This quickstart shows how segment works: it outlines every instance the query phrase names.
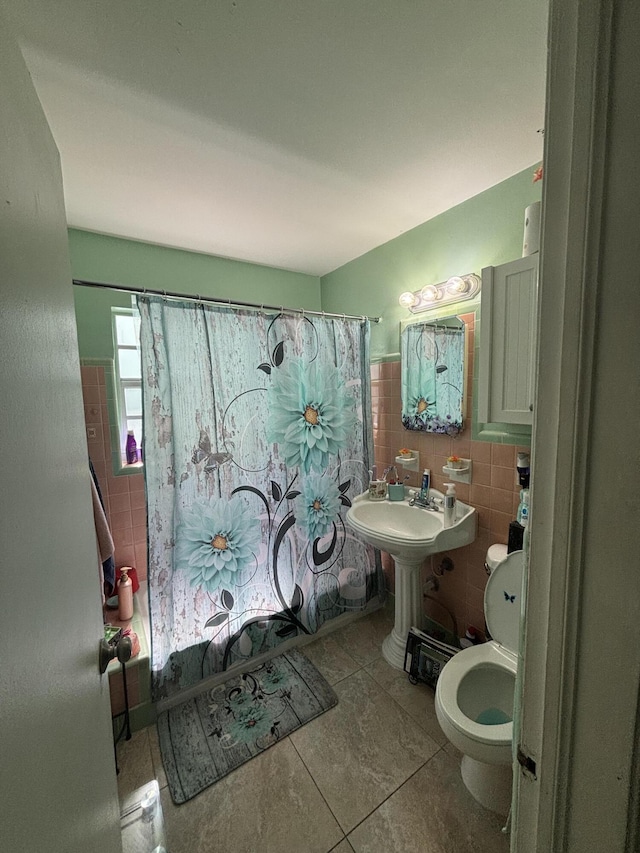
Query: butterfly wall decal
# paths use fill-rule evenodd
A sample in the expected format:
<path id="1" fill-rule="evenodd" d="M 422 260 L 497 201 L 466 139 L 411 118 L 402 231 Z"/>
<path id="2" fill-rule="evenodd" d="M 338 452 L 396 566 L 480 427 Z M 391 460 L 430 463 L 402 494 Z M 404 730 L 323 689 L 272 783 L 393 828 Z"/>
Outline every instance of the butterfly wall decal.
<path id="1" fill-rule="evenodd" d="M 516 598 L 516 595 L 510 595 L 505 591 L 503 591 L 504 593 L 505 600 L 511 602 L 509 603 L 514 603 Z"/>
<path id="2" fill-rule="evenodd" d="M 233 458 L 232 454 L 228 452 L 218 452 L 212 453 L 211 442 L 207 433 L 201 429 L 198 445 L 194 450 L 192 457 L 192 463 L 197 465 L 204 462 L 203 469 L 205 473 L 212 473 L 216 471 L 219 466 L 229 461 Z"/>

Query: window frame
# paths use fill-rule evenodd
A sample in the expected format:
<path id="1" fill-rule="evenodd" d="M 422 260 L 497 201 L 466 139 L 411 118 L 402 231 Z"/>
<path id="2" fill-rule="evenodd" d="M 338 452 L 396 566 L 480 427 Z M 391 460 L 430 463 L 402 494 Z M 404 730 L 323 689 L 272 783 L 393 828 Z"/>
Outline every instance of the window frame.
<path id="1" fill-rule="evenodd" d="M 142 460 L 129 465 L 126 460 L 126 440 L 130 421 L 140 422 L 139 434 L 138 449 L 139 456 L 142 446 L 143 414 L 137 415 L 128 415 L 126 406 L 125 389 L 130 388 L 140 389 L 142 395 L 142 373 L 140 364 L 140 378 L 121 377 L 119 351 L 135 351 L 140 355 L 139 336 L 136 344 L 122 344 L 118 342 L 117 316 L 124 316 L 134 318 L 140 316 L 136 306 L 129 308 L 118 306 L 112 306 L 112 329 L 114 353 L 113 365 L 115 394 L 115 406 L 116 422 L 115 429 L 118 439 L 118 455 L 121 471 L 138 471 L 143 465 Z"/>

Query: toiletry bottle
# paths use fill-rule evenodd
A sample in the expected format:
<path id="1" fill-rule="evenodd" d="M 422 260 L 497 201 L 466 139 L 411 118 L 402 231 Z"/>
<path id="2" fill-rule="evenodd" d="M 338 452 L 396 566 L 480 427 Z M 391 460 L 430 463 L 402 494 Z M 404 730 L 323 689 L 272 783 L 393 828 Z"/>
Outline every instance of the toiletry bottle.
<path id="1" fill-rule="evenodd" d="M 517 454 L 517 468 L 519 484 L 524 488 L 528 488 L 530 480 L 530 457 L 528 453 L 522 452 Z"/>
<path id="2" fill-rule="evenodd" d="M 126 444 L 126 460 L 127 464 L 133 464 L 138 462 L 138 457 L 137 446 L 133 430 L 129 430 L 127 435 Z"/>
<path id="3" fill-rule="evenodd" d="M 455 524 L 456 516 L 456 497 L 455 484 L 451 483 L 445 483 L 447 491 L 444 497 L 443 505 L 444 513 L 444 527 L 446 528 Z"/>
<path id="4" fill-rule="evenodd" d="M 430 469 L 424 469 L 422 477 L 421 487 L 420 492 L 420 497 L 422 501 L 427 501 L 429 497 L 430 483 Z"/>
<path id="5" fill-rule="evenodd" d="M 519 514 L 520 518 L 519 519 L 521 525 L 526 528 L 529 522 L 529 497 L 530 493 L 528 488 L 526 488 L 521 490 L 520 499 Z"/>
<path id="6" fill-rule="evenodd" d="M 524 527 L 526 527 L 528 523 L 529 509 L 529 489 L 525 488 L 520 491 L 520 500 L 517 512 L 517 516 L 516 520 Z"/>
<path id="7" fill-rule="evenodd" d="M 464 637 L 459 638 L 459 644 L 461 648 L 469 648 L 479 643 L 479 641 L 475 627 L 469 626 L 466 630 Z"/>
<path id="8" fill-rule="evenodd" d="M 120 570 L 121 574 L 118 584 L 118 595 L 119 621 L 127 621 L 131 619 L 133 615 L 133 599 L 132 582 L 128 575 L 128 567 L 122 567 Z"/>

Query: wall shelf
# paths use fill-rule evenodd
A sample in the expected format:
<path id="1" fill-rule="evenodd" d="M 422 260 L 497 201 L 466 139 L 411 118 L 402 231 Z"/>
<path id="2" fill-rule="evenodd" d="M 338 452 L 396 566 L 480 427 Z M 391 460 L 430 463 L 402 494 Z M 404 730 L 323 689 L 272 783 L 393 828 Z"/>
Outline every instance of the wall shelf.
<path id="1" fill-rule="evenodd" d="M 408 470 L 415 471 L 417 472 L 419 469 L 419 453 L 416 451 L 412 451 L 413 455 L 411 457 L 397 456 L 395 458 L 395 464 L 400 466 Z"/>
<path id="2" fill-rule="evenodd" d="M 443 466 L 442 471 L 449 478 L 451 482 L 465 483 L 470 484 L 472 477 L 472 460 L 464 458 L 460 461 L 464 464 L 459 468 L 452 468 L 448 466 Z"/>

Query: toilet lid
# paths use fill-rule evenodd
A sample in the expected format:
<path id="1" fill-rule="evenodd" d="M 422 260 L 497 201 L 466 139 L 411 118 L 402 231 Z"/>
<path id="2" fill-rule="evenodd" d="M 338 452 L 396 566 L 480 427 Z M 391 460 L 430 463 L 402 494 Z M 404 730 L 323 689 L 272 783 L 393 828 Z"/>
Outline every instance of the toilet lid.
<path id="1" fill-rule="evenodd" d="M 514 654 L 518 652 L 521 615 L 521 604 L 524 568 L 523 551 L 513 551 L 495 569 L 487 580 L 484 598 L 484 607 L 486 623 L 492 638 Z"/>

